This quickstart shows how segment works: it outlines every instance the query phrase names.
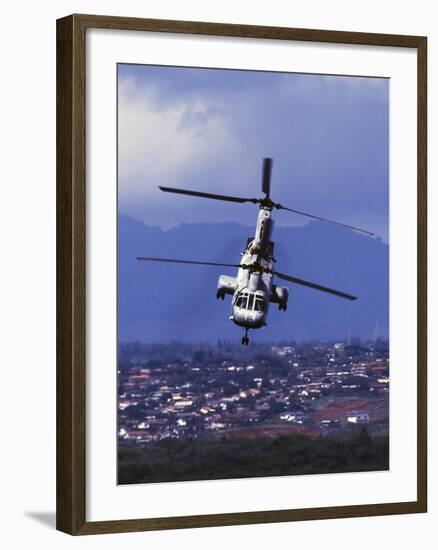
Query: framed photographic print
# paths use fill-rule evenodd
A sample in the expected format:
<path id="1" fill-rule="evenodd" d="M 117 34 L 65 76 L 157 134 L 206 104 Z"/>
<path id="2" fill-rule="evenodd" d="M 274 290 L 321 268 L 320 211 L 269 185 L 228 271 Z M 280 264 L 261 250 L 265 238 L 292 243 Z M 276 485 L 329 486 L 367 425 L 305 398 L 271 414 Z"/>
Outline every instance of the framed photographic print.
<path id="1" fill-rule="evenodd" d="M 73 535 L 424 512 L 427 508 L 426 381 L 426 37 L 82 15 L 73 15 L 57 21 L 57 528 Z"/>

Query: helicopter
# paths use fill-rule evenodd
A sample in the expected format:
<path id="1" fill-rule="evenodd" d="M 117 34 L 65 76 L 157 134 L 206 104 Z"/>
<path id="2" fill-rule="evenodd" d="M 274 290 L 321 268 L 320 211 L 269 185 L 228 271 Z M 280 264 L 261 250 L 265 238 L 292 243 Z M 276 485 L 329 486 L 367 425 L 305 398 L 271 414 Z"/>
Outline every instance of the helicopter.
<path id="1" fill-rule="evenodd" d="M 266 326 L 270 304 L 277 304 L 280 311 L 287 311 L 289 288 L 275 284 L 274 277 L 280 280 L 303 286 L 349 300 L 357 300 L 356 296 L 308 281 L 275 270 L 274 244 L 272 237 L 274 222 L 272 215 L 273 210 L 284 210 L 320 221 L 337 225 L 372 236 L 370 231 L 283 206 L 273 201 L 270 196 L 272 168 L 273 162 L 272 158 L 264 158 L 262 170 L 262 190 L 264 197 L 260 198 L 238 197 L 170 187 L 158 186 L 162 192 L 171 193 L 235 203 L 250 203 L 260 206 L 254 236 L 248 238 L 239 263 L 228 263 L 138 256 L 137 260 L 141 261 L 210 266 L 232 267 L 237 269 L 237 276 L 220 275 L 217 284 L 216 298 L 224 300 L 226 295 L 231 295 L 231 316 L 228 318 L 245 331 L 240 343 L 247 346 L 249 342 L 248 331 Z"/>

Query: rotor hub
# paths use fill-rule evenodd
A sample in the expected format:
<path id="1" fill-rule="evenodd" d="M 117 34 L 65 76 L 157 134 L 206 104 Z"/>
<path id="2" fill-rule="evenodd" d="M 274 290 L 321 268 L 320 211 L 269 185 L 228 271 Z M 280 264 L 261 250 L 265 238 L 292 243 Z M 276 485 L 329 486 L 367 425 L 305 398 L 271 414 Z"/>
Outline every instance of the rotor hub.
<path id="1" fill-rule="evenodd" d="M 250 273 L 273 273 L 272 269 L 264 267 L 260 264 L 261 263 L 257 261 L 252 264 L 242 264 L 241 263 L 240 268 L 250 271 Z"/>
<path id="2" fill-rule="evenodd" d="M 257 201 L 256 201 L 260 206 L 262 208 L 267 210 L 271 210 L 275 208 L 278 209 L 282 208 L 281 204 L 273 202 L 270 198 L 271 197 L 264 197 L 266 198 L 257 199 Z"/>

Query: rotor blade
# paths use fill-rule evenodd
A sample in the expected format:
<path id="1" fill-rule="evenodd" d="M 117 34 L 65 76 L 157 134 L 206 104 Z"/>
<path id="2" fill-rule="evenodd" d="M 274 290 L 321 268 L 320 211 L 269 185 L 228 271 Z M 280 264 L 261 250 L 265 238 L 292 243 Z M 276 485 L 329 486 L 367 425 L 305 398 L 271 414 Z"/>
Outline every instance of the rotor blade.
<path id="1" fill-rule="evenodd" d="M 352 295 L 327 287 L 323 286 L 291 276 L 274 271 L 273 274 L 281 279 L 317 290 L 332 294 L 346 299 L 352 300 L 356 300 L 358 298 Z"/>
<path id="2" fill-rule="evenodd" d="M 161 262 L 174 263 L 187 264 L 200 265 L 213 266 L 232 267 L 239 268 L 241 264 L 231 264 L 225 263 L 209 262 L 190 260 L 184 260 L 164 258 L 148 257 L 137 257 L 137 260 L 142 261 Z"/>
<path id="3" fill-rule="evenodd" d="M 268 199 L 270 196 L 270 186 L 272 167 L 272 162 L 273 162 L 271 158 L 264 158 L 263 161 L 263 169 L 262 190 Z"/>
<path id="4" fill-rule="evenodd" d="M 169 192 L 173 193 L 186 195 L 193 196 L 210 199 L 227 201 L 232 202 L 241 203 L 248 202 L 257 203 L 258 199 L 254 198 L 238 197 L 201 192 L 189 190 L 184 189 L 159 186 L 159 189 L 165 192 Z"/>
<path id="5" fill-rule="evenodd" d="M 371 232 L 354 226 L 324 218 L 293 209 L 285 207 L 281 205 L 277 205 L 277 208 L 289 211 L 294 213 L 312 218 L 323 222 L 330 223 L 357 231 L 361 232 L 368 235 L 372 236 L 375 234 Z"/>

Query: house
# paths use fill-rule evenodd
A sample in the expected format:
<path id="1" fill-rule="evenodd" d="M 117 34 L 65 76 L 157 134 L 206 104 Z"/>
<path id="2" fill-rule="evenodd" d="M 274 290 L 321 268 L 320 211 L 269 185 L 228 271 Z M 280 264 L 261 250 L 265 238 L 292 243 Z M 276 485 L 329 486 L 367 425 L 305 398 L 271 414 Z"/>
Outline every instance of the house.
<path id="1" fill-rule="evenodd" d="M 293 422 L 301 424 L 304 420 L 305 419 L 305 415 L 303 412 L 299 411 L 294 411 L 292 412 L 287 412 L 283 413 L 280 415 L 280 419 L 289 422 Z"/>
<path id="2" fill-rule="evenodd" d="M 193 405 L 193 401 L 191 400 L 177 400 L 174 406 L 176 410 L 177 409 L 181 409 L 192 406 Z"/>
<path id="3" fill-rule="evenodd" d="M 357 424 L 367 424 L 369 421 L 369 414 L 365 412 L 352 412 L 347 415 L 347 421 L 348 423 Z"/>

